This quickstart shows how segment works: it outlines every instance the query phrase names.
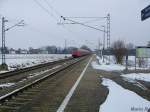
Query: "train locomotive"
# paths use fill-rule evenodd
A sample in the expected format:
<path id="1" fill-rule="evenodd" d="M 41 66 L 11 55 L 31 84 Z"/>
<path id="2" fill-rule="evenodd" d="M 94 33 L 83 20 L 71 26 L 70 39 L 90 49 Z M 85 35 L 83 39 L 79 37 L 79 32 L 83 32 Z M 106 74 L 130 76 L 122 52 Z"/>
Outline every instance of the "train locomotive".
<path id="1" fill-rule="evenodd" d="M 72 53 L 72 57 L 74 57 L 75 58 L 84 56 L 90 54 L 90 51 L 83 49 L 76 49 L 78 50 L 74 50 Z"/>

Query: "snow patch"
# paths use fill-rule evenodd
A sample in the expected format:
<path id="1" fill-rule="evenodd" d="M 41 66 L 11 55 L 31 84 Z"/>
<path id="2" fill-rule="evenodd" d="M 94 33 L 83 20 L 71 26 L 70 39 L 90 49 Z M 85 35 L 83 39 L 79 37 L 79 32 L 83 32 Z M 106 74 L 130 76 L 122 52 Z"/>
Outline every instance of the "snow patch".
<path id="1" fill-rule="evenodd" d="M 63 54 L 7 54 L 6 57 L 6 62 L 8 66 L 9 71 L 16 70 L 14 69 L 19 69 L 28 67 L 40 64 L 54 61 L 62 59 L 66 58 L 65 57 L 65 56 L 69 57 L 72 55 L 68 54 L 67 55 Z M 0 73 L 3 73 L 8 71 L 0 71 Z"/>
<path id="2" fill-rule="evenodd" d="M 62 66 L 63 65 L 58 65 L 50 69 L 41 71 L 36 73 L 29 74 L 29 76 L 28 77 L 23 79 L 20 81 L 18 82 L 21 83 L 27 80 L 28 79 L 30 79 L 43 74 L 56 69 Z"/>
<path id="3" fill-rule="evenodd" d="M 150 73 L 133 73 L 129 74 L 125 74 L 121 75 L 123 77 L 134 80 L 138 80 L 150 82 Z"/>
<path id="4" fill-rule="evenodd" d="M 121 86 L 117 84 L 113 81 L 109 79 L 103 78 L 102 78 L 103 80 L 102 84 L 108 88 L 109 89 L 109 93 L 106 100 L 100 107 L 99 112 L 135 112 L 133 111 L 140 112 L 148 112 L 148 109 L 150 109 L 150 102 L 144 99 L 135 93 L 126 89 L 122 88 Z"/>
<path id="5" fill-rule="evenodd" d="M 105 64 L 108 62 L 109 58 L 109 56 L 104 56 L 104 60 L 105 60 L 103 63 L 103 57 L 101 58 L 98 56 L 96 56 L 97 62 L 96 60 L 97 64 L 99 64 L 101 66 L 101 70 L 109 71 L 113 71 L 116 70 L 114 71 L 118 70 L 116 71 L 124 70 L 126 66 L 126 61 L 124 56 L 123 61 L 123 65 L 120 65 L 115 63 L 116 61 L 115 62 L 115 57 L 111 55 L 110 56 L 110 65 Z M 129 56 L 128 59 L 128 69 L 131 70 L 135 70 L 135 56 Z M 145 62 L 145 66 L 141 67 L 138 67 L 138 62 L 136 68 L 136 69 L 143 70 L 148 70 L 149 68 L 150 63 L 150 59 L 147 59 Z M 97 67 L 98 69 L 100 68 L 98 67 Z"/>
<path id="6" fill-rule="evenodd" d="M 53 70 L 58 68 L 62 66 L 63 65 L 58 65 L 50 69 L 42 71 L 36 73 L 30 74 L 31 75 L 27 78 L 32 78 L 43 74 Z"/>
<path id="7" fill-rule="evenodd" d="M 117 64 L 114 63 L 114 59 L 113 56 L 110 56 L 110 64 L 107 64 L 106 60 L 108 60 L 108 57 L 105 56 L 104 60 L 105 60 L 103 63 L 103 57 L 101 58 L 98 56 L 96 56 L 96 61 L 93 61 L 91 64 L 94 69 L 98 69 L 106 71 L 121 71 L 125 69 L 125 67 L 123 65 Z"/>
<path id="8" fill-rule="evenodd" d="M 3 84 L 0 84 L 1 89 L 2 88 L 5 87 L 9 87 L 15 85 L 15 83 L 7 83 Z"/>
<path id="9" fill-rule="evenodd" d="M 109 65 L 101 63 L 102 64 L 99 64 L 95 61 L 92 62 L 92 66 L 94 69 L 98 69 L 106 71 L 121 71 L 125 69 L 125 67 L 121 65 L 117 64 L 109 64 Z"/>

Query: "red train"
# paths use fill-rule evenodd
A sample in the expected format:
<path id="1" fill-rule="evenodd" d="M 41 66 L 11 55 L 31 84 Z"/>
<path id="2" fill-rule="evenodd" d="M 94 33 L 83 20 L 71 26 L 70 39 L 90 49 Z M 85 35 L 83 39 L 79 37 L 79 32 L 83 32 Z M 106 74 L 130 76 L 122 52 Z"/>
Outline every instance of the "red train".
<path id="1" fill-rule="evenodd" d="M 84 56 L 90 54 L 90 51 L 83 49 L 78 49 L 72 52 L 72 57 L 76 58 L 79 57 Z"/>

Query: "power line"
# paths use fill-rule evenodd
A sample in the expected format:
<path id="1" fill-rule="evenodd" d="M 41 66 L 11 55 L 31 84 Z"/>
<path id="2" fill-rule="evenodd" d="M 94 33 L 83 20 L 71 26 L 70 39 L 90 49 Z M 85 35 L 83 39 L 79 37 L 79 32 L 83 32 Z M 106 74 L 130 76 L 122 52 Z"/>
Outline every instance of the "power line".
<path id="1" fill-rule="evenodd" d="M 105 32 L 103 30 L 96 28 L 92 26 L 87 25 L 83 23 L 78 22 L 70 19 L 65 18 L 67 17 L 60 16 L 65 20 L 69 20 L 67 21 L 73 22 L 77 24 L 83 25 L 83 26 L 87 27 L 100 31 Z"/>
<path id="2" fill-rule="evenodd" d="M 47 4 L 51 10 L 55 12 L 60 18 L 61 16 L 61 14 L 56 10 L 54 8 L 47 0 L 43 0 L 46 2 L 44 3 L 48 3 Z"/>
<path id="3" fill-rule="evenodd" d="M 64 17 L 67 18 L 82 18 L 87 19 L 92 18 L 96 19 L 94 18 L 100 19 L 104 19 L 108 17 Z"/>
<path id="4" fill-rule="evenodd" d="M 100 19 L 104 19 L 107 17 L 67 17 L 66 17 L 68 21 L 69 19 L 67 18 L 82 18 L 93 19 L 94 18 L 94 20 L 87 21 L 84 23 L 90 23 L 91 22 L 98 21 Z M 62 17 L 62 16 L 58 11 L 54 9 L 52 5 L 46 0 L 43 1 L 48 5 L 51 10 L 51 11 L 55 12 L 56 15 L 58 15 L 58 17 Z M 39 3 L 37 0 L 34 0 L 39 6 L 49 14 L 49 12 L 51 16 L 52 16 L 56 19 L 57 19 L 52 13 L 51 15 L 50 11 Z M 86 24 L 74 21 L 71 21 L 71 22 L 82 25 L 87 27 L 92 28 L 96 30 L 102 31 L 103 33 L 103 30 L 96 28 L 92 26 L 86 25 Z M 61 26 L 69 32 L 72 33 L 74 33 L 68 29 L 63 25 Z"/>
<path id="5" fill-rule="evenodd" d="M 55 9 L 54 8 L 47 0 L 44 0 L 48 5 L 49 6 L 51 10 L 53 10 L 56 14 L 57 15 L 61 18 L 62 15 Z M 68 31 L 68 32 L 73 33 L 72 31 L 67 28 L 63 25 L 61 26 Z M 51 3 L 55 1 L 56 0 L 53 0 Z"/>
<path id="6" fill-rule="evenodd" d="M 46 0 L 43 0 L 46 2 L 44 3 L 48 3 L 47 4 L 51 10 L 53 10 L 56 14 L 57 15 L 60 17 L 61 17 L 61 15 L 58 11 L 54 9 L 52 5 Z M 34 0 L 36 3 L 38 5 L 45 11 L 49 14 L 54 17 L 49 11 L 48 9 L 47 9 L 43 6 L 36 0 Z M 70 34 L 74 34 L 74 32 L 67 28 L 63 25 L 62 24 L 62 28 L 69 32 Z M 54 1 L 55 0 L 53 0 L 53 1 Z M 56 19 L 56 18 L 55 17 L 55 19 Z M 33 27 L 32 26 L 32 28 L 33 28 Z M 34 27 L 34 29 L 35 29 L 35 28 Z M 36 30 L 37 30 L 37 29 L 36 28 Z"/>
<path id="7" fill-rule="evenodd" d="M 96 19 L 83 22 L 84 23 L 90 23 L 98 21 L 101 21 L 99 20 L 101 19 L 97 18 Z"/>
<path id="8" fill-rule="evenodd" d="M 43 0 L 46 2 L 44 3 L 48 3 L 47 4 L 51 10 L 55 12 L 57 16 L 58 15 L 59 17 L 63 16 L 55 9 L 54 8 L 47 0 Z M 67 28 L 63 25 L 62 26 L 63 30 L 64 29 L 71 34 L 75 35 L 74 34 L 74 32 Z M 54 1 L 55 0 L 53 0 L 53 1 Z M 100 18 L 99 17 L 99 19 L 100 19 Z"/>
<path id="9" fill-rule="evenodd" d="M 42 8 L 40 9 L 42 9 L 47 13 L 57 22 L 57 18 L 46 8 L 42 5 L 41 4 L 41 3 L 36 0 L 32 0 L 40 7 Z"/>
<path id="10" fill-rule="evenodd" d="M 55 9 L 54 8 L 47 0 L 44 0 L 52 11 L 54 11 L 56 14 L 57 15 L 61 18 L 62 15 Z M 63 25 L 61 25 L 63 29 L 64 29 L 71 34 L 73 34 L 74 36 L 75 33 Z M 54 1 L 55 0 L 53 0 L 53 1 Z M 52 3 L 52 2 L 51 1 L 51 3 Z"/>

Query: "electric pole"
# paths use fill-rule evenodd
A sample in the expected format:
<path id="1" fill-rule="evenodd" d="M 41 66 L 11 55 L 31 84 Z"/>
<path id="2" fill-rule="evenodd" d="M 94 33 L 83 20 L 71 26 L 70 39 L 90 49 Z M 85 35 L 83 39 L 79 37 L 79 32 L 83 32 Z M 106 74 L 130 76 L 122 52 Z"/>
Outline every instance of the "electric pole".
<path id="1" fill-rule="evenodd" d="M 105 35 L 106 31 L 105 26 L 101 26 L 104 28 L 103 37 L 103 54 L 102 52 L 103 58 L 103 64 L 104 62 L 104 56 L 105 44 Z"/>
<path id="2" fill-rule="evenodd" d="M 107 43 L 106 44 L 106 48 L 108 52 L 107 51 L 108 55 L 108 60 L 107 64 L 111 63 L 110 62 L 110 43 L 111 45 L 110 40 L 110 14 L 106 14 L 108 15 L 104 17 L 64 17 L 62 16 L 60 17 L 64 20 L 62 21 L 69 21 L 70 23 L 63 22 L 61 23 L 62 22 L 58 23 L 59 25 L 70 24 L 78 24 L 83 26 L 86 27 L 93 29 L 98 31 L 103 32 L 107 34 L 107 40 L 106 38 Z M 81 18 L 85 19 L 89 19 L 93 18 L 106 19 L 106 24 L 107 28 L 106 26 L 105 31 L 93 26 L 91 26 L 87 24 L 73 20 L 71 19 L 75 18 L 78 19 L 76 18 L 81 19 Z M 105 48 L 105 41 L 104 43 L 104 50 Z"/>
<path id="3" fill-rule="evenodd" d="M 67 52 L 67 40 L 65 38 L 65 59 L 67 56 L 66 57 Z"/>
<path id="4" fill-rule="evenodd" d="M 98 54 L 102 59 L 101 50 L 101 46 L 100 39 L 98 39 Z"/>
<path id="5" fill-rule="evenodd" d="M 109 53 L 108 52 L 109 56 L 109 64 L 110 62 L 110 14 L 108 14 L 107 17 L 107 50 Z"/>
<path id="6" fill-rule="evenodd" d="M 9 21 L 4 18 L 6 17 L 2 17 L 2 47 L 1 51 L 2 55 L 2 66 L 1 64 L 2 68 L 2 69 L 7 70 L 8 68 L 6 62 L 6 57 L 5 56 L 6 52 L 5 39 L 5 35 L 6 31 L 7 31 L 17 26 L 22 26 L 26 25 L 22 22 L 24 22 L 24 20 L 22 20 L 16 24 L 8 28 L 5 28 L 5 23 Z"/>
<path id="7" fill-rule="evenodd" d="M 6 64 L 6 63 L 5 59 L 6 61 L 5 55 L 6 51 L 5 40 L 5 30 L 6 32 L 5 27 L 5 23 L 9 21 L 7 20 L 3 17 L 2 18 L 2 51 L 1 49 L 2 53 L 2 65 Z"/>

